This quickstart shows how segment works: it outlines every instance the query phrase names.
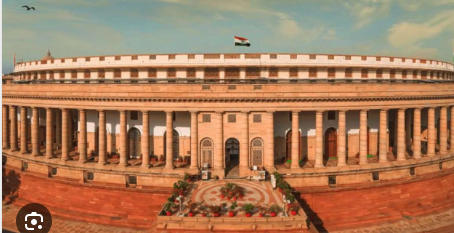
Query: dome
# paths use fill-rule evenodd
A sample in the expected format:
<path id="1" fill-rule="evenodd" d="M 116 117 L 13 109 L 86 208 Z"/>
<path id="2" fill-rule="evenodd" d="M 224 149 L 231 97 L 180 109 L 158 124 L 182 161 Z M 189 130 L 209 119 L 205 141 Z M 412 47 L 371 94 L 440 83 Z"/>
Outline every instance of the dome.
<path id="1" fill-rule="evenodd" d="M 46 56 L 41 59 L 43 60 L 53 60 L 54 59 L 51 55 L 51 54 L 49 49 Z"/>

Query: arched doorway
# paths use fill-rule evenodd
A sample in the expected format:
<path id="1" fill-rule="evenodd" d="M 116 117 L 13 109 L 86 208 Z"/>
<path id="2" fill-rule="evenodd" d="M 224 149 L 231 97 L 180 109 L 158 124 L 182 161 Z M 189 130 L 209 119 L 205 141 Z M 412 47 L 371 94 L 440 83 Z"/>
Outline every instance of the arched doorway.
<path id="1" fill-rule="evenodd" d="M 330 128 L 326 130 L 325 135 L 325 148 L 324 159 L 327 160 L 331 157 L 337 157 L 337 130 L 334 128 Z"/>
<path id="2" fill-rule="evenodd" d="M 136 128 L 134 127 L 130 129 L 128 134 L 129 146 L 129 158 L 134 159 L 139 158 L 141 155 L 141 146 L 140 148 L 141 142 L 141 134 L 139 130 Z"/>
<path id="3" fill-rule="evenodd" d="M 291 153 L 292 149 L 292 130 L 290 130 L 287 132 L 286 139 L 286 157 L 284 162 L 292 159 Z M 298 130 L 299 146 L 299 150 L 298 148 L 299 154 L 299 159 L 301 159 L 301 134 Z"/>
<path id="4" fill-rule="evenodd" d="M 251 143 L 251 158 L 250 162 L 251 166 L 263 167 L 263 140 L 260 138 L 255 138 Z"/>
<path id="5" fill-rule="evenodd" d="M 214 153 L 213 152 L 213 142 L 210 138 L 206 138 L 201 141 L 201 145 L 200 149 L 201 153 L 201 160 L 200 158 L 201 163 L 201 167 L 204 168 L 204 167 L 211 168 L 213 167 Z"/>
<path id="6" fill-rule="evenodd" d="M 234 173 L 238 175 L 239 161 L 240 152 L 239 154 L 240 145 L 239 142 L 236 138 L 229 138 L 225 143 L 225 162 L 226 172 L 227 176 L 232 176 L 233 172 Z"/>
<path id="7" fill-rule="evenodd" d="M 178 159 L 179 155 L 180 157 L 179 148 L 179 134 L 174 128 L 173 131 L 173 136 L 172 140 L 173 140 L 172 144 L 173 154 L 173 160 Z M 168 132 L 165 132 L 164 135 L 164 155 L 168 154 L 166 152 L 167 147 L 166 140 L 166 133 Z"/>

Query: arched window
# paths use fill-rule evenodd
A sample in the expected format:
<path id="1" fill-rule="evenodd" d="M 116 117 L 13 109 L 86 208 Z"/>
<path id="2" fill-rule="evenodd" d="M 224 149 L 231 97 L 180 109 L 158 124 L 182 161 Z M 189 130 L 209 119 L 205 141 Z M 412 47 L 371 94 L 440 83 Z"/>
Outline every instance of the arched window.
<path id="1" fill-rule="evenodd" d="M 251 145 L 251 160 L 250 162 L 251 166 L 255 166 L 262 167 L 263 165 L 263 140 L 260 138 L 256 138 L 252 140 Z"/>
<path id="2" fill-rule="evenodd" d="M 201 160 L 200 158 L 201 163 L 201 167 L 205 167 L 212 168 L 213 166 L 214 157 L 213 148 L 213 141 L 209 138 L 204 138 L 201 142 L 201 147 L 200 152 L 201 150 Z"/>

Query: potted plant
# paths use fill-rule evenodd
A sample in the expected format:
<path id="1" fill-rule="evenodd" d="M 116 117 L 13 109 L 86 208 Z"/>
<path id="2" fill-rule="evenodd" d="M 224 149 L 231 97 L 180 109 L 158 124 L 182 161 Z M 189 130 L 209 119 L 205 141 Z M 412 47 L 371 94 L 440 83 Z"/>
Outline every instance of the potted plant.
<path id="1" fill-rule="evenodd" d="M 279 212 L 280 212 L 280 207 L 276 204 L 272 204 L 274 205 L 271 205 L 269 209 L 270 215 L 272 217 L 276 217 Z"/>
<path id="2" fill-rule="evenodd" d="M 151 162 L 156 162 L 158 159 L 156 155 L 150 155 Z"/>
<path id="3" fill-rule="evenodd" d="M 217 175 L 215 175 L 214 178 L 215 181 L 218 181 L 219 180 L 219 176 Z"/>
<path id="4" fill-rule="evenodd" d="M 184 180 L 188 181 L 186 182 L 191 182 L 191 177 L 188 173 L 184 173 Z"/>
<path id="5" fill-rule="evenodd" d="M 189 201 L 187 205 L 187 206 L 189 210 L 188 215 L 189 217 L 193 217 L 194 215 L 195 209 L 201 204 L 197 202 L 193 202 Z"/>
<path id="6" fill-rule="evenodd" d="M 177 159 L 177 162 L 181 163 L 182 161 L 182 159 L 180 155 Z"/>
<path id="7" fill-rule="evenodd" d="M 254 205 L 250 203 L 247 203 L 243 205 L 243 209 L 245 213 L 246 217 L 251 217 L 253 213 Z"/>
<path id="8" fill-rule="evenodd" d="M 295 202 L 295 198 L 293 194 L 290 192 L 286 192 L 286 198 L 289 208 L 291 204 Z"/>
<path id="9" fill-rule="evenodd" d="M 290 211 L 293 216 L 295 216 L 297 214 L 300 207 L 298 202 L 293 202 L 290 207 Z"/>
<path id="10" fill-rule="evenodd" d="M 172 210 L 174 206 L 175 205 L 171 202 L 167 202 L 164 206 L 164 208 L 163 208 L 166 213 L 167 216 L 171 216 L 172 214 Z"/>
<path id="11" fill-rule="evenodd" d="M 201 204 L 198 206 L 198 208 L 199 210 L 202 216 L 202 217 L 206 217 L 208 213 L 208 209 L 205 205 Z"/>
<path id="12" fill-rule="evenodd" d="M 221 194 L 221 199 L 225 198 L 227 191 L 226 187 L 221 187 L 219 190 Z"/>
<path id="13" fill-rule="evenodd" d="M 259 217 L 264 217 L 264 216 L 268 210 L 268 207 L 265 205 L 261 205 L 263 206 L 258 207 L 259 215 Z"/>
<path id="14" fill-rule="evenodd" d="M 229 208 L 229 215 L 230 217 L 234 217 L 235 213 L 235 209 L 237 208 L 237 203 L 236 201 L 232 203 Z"/>
<path id="15" fill-rule="evenodd" d="M 211 213 L 212 213 L 214 217 L 219 217 L 220 215 L 221 210 L 221 206 L 213 205 L 212 205 L 207 208 L 209 208 Z"/>

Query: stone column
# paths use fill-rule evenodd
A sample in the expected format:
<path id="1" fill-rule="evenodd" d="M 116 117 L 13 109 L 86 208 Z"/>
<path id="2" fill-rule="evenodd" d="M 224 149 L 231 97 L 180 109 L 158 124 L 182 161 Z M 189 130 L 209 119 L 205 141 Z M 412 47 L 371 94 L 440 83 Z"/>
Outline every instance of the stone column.
<path id="1" fill-rule="evenodd" d="M 35 107 L 33 107 L 32 112 L 33 110 L 32 117 L 32 155 L 35 156 L 39 155 L 40 154 L 39 145 L 39 109 Z"/>
<path id="2" fill-rule="evenodd" d="M 126 153 L 127 151 L 126 145 L 127 135 L 127 126 L 126 111 L 124 110 L 120 110 L 120 158 L 119 165 L 122 166 L 127 166 L 128 162 L 128 157 Z"/>
<path id="3" fill-rule="evenodd" d="M 299 135 L 299 111 L 292 111 L 292 126 L 291 137 L 292 141 L 291 148 L 291 157 L 292 161 L 291 165 L 291 169 L 298 169 L 300 168 L 299 161 L 299 140 L 300 142 Z"/>
<path id="4" fill-rule="evenodd" d="M 447 131 L 447 107 L 443 106 L 440 110 L 440 124 L 439 128 L 440 132 L 440 154 L 442 155 L 446 155 L 447 153 L 447 136 L 448 138 Z"/>
<path id="5" fill-rule="evenodd" d="M 16 151 L 18 150 L 17 139 L 17 113 L 16 106 L 12 106 L 11 104 L 10 109 L 10 150 L 12 151 Z"/>
<path id="6" fill-rule="evenodd" d="M 9 148 L 8 133 L 9 132 L 8 129 L 9 120 L 8 111 L 8 107 L 7 105 L 3 105 L 2 108 L 3 112 L 2 113 L 3 120 L 2 121 L 2 142 L 3 146 L 1 147 L 4 149 Z"/>
<path id="7" fill-rule="evenodd" d="M 367 110 L 361 110 L 360 113 L 360 159 L 359 164 L 366 164 L 368 163 L 367 154 L 368 154 L 367 147 L 367 138 L 368 134 L 367 125 Z"/>
<path id="8" fill-rule="evenodd" d="M 62 149 L 61 147 L 62 153 L 62 160 L 64 160 L 65 161 L 69 159 L 69 148 L 68 129 L 68 109 L 62 109 L 62 126 L 61 124 L 62 132 L 62 140 L 61 138 L 62 144 Z"/>
<path id="9" fill-rule="evenodd" d="M 265 166 L 270 173 L 274 170 L 274 112 L 270 111 L 266 113 L 268 121 L 267 128 L 267 134 L 265 148 L 266 151 L 265 156 Z"/>
<path id="10" fill-rule="evenodd" d="M 379 162 L 388 162 L 387 155 L 387 110 L 385 109 L 381 109 L 380 112 L 380 119 L 379 138 Z"/>
<path id="11" fill-rule="evenodd" d="M 55 110 L 56 114 L 56 133 L 55 137 L 56 139 L 56 143 L 59 147 L 61 144 L 61 135 L 62 131 L 61 125 L 62 127 L 61 118 L 61 114 L 59 109 L 57 109 Z"/>
<path id="12" fill-rule="evenodd" d="M 106 165 L 106 115 L 104 110 L 99 110 L 99 119 L 98 138 L 99 139 L 98 146 L 98 164 L 104 165 L 105 163 Z"/>
<path id="13" fill-rule="evenodd" d="M 53 139 L 53 126 L 52 128 L 53 119 L 52 110 L 54 110 L 50 108 L 46 108 L 46 158 L 48 158 L 49 159 L 54 157 Z"/>
<path id="14" fill-rule="evenodd" d="M 450 151 L 452 157 L 454 154 L 454 107 L 451 107 L 451 111 L 450 124 Z"/>
<path id="15" fill-rule="evenodd" d="M 346 125 L 346 111 L 342 110 L 338 112 L 338 137 L 337 153 L 338 159 L 338 166 L 345 166 L 346 164 L 346 133 L 345 129 Z"/>
<path id="16" fill-rule="evenodd" d="M 315 167 L 324 167 L 323 162 L 323 111 L 316 111 L 316 139 L 315 158 Z"/>
<path id="17" fill-rule="evenodd" d="M 79 112 L 79 122 L 80 126 L 79 139 L 79 162 L 84 163 L 87 161 L 87 139 L 86 120 L 86 113 L 84 109 L 80 109 Z"/>
<path id="18" fill-rule="evenodd" d="M 21 153 L 27 153 L 28 151 L 27 132 L 27 108 L 23 106 L 22 105 L 20 116 L 21 120 L 20 124 L 21 124 L 20 130 L 21 128 L 21 136 L 20 134 L 21 142 L 21 150 L 20 148 Z"/>
<path id="19" fill-rule="evenodd" d="M 248 128 L 249 124 L 248 119 L 249 121 L 249 112 L 241 112 L 242 120 L 243 121 L 241 133 L 240 157 L 240 175 L 242 170 L 248 169 L 250 160 L 249 157 L 249 132 Z"/>
<path id="20" fill-rule="evenodd" d="M 166 111 L 166 146 L 166 163 L 165 168 L 169 169 L 173 169 L 173 146 L 172 148 L 173 140 L 173 120 L 172 115 L 173 117 L 173 113 L 172 111 L 168 111 L 167 113 Z"/>
<path id="21" fill-rule="evenodd" d="M 435 156 L 435 109 L 432 107 L 431 106 L 428 110 L 428 132 L 427 151 L 427 156 L 431 157 Z"/>
<path id="22" fill-rule="evenodd" d="M 414 109 L 413 124 L 413 158 L 416 159 L 420 159 L 421 157 L 421 110 L 420 108 L 416 108 Z"/>
<path id="23" fill-rule="evenodd" d="M 142 167 L 145 168 L 149 168 L 150 166 L 150 161 L 149 142 L 149 112 L 147 111 L 142 111 L 143 129 L 143 133 L 141 139 L 142 162 Z"/>
<path id="24" fill-rule="evenodd" d="M 399 161 L 406 160 L 405 153 L 406 155 L 405 136 L 405 109 L 398 109 L 398 120 L 397 139 L 397 160 Z"/>
<path id="25" fill-rule="evenodd" d="M 214 150 L 214 168 L 220 170 L 224 169 L 224 165 L 223 164 L 224 160 L 223 145 L 223 112 L 216 112 L 216 113 L 215 117 L 217 122 L 216 121 L 215 128 L 216 136 Z"/>
<path id="26" fill-rule="evenodd" d="M 197 169 L 198 167 L 198 123 L 197 125 L 198 121 L 197 115 L 198 116 L 197 112 L 191 112 L 191 137 L 190 142 L 191 140 L 191 161 L 190 168 L 193 169 Z"/>

